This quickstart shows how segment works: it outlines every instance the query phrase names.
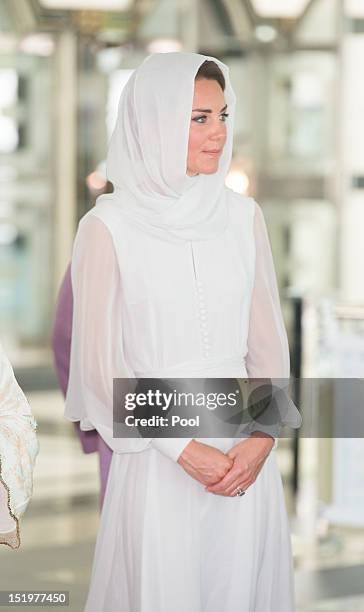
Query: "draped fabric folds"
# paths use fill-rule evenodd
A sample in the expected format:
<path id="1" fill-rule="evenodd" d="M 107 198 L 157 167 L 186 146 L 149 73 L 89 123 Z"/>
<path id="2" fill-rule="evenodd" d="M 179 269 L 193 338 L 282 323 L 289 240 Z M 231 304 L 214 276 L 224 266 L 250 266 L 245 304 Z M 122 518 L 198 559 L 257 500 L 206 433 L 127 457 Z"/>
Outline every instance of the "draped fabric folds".
<path id="1" fill-rule="evenodd" d="M 6 544 L 13 548 L 18 548 L 20 544 L 19 520 L 25 511 L 32 495 L 33 483 L 33 470 L 36 457 L 39 449 L 36 434 L 36 423 L 28 403 L 14 376 L 12 368 L 0 344 L 0 544 Z"/>
<path id="2" fill-rule="evenodd" d="M 120 99 L 117 121 L 109 146 L 107 158 L 107 177 L 114 186 L 114 193 L 100 196 L 97 203 L 116 203 L 123 215 L 143 231 L 172 242 L 191 240 L 208 240 L 224 231 L 227 224 L 227 192 L 224 185 L 232 154 L 233 131 L 229 126 L 233 124 L 236 98 L 230 83 L 228 67 L 215 58 L 193 53 L 163 53 L 149 56 L 133 74 L 125 86 Z M 194 87 L 194 77 L 202 63 L 207 60 L 213 60 L 223 72 L 226 82 L 225 97 L 229 112 L 227 142 L 220 160 L 218 173 L 191 177 L 186 174 L 187 148 Z"/>

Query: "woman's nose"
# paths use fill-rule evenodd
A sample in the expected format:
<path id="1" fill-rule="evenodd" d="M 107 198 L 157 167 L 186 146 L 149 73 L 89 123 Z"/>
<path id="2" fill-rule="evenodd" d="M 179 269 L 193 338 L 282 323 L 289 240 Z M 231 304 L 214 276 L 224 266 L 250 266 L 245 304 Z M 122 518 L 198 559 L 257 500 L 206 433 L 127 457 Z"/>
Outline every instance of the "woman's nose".
<path id="1" fill-rule="evenodd" d="M 212 126 L 210 134 L 210 138 L 214 140 L 222 140 L 225 138 L 226 134 L 226 126 L 224 122 L 222 122 L 220 118 L 212 125 Z"/>

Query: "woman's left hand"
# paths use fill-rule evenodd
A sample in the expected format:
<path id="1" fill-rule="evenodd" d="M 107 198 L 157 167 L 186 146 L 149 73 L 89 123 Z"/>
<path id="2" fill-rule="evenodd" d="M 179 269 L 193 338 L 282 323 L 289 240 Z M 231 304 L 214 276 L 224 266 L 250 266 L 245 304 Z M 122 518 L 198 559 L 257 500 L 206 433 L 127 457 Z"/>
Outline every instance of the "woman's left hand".
<path id="1" fill-rule="evenodd" d="M 253 433 L 249 438 L 239 443 L 233 447 L 226 453 L 233 461 L 233 465 L 227 474 L 217 484 L 204 488 L 209 492 L 224 496 L 236 496 L 237 490 L 239 488 L 245 491 L 250 485 L 254 483 L 268 456 L 274 444 L 274 439 L 267 434 L 258 431 Z"/>

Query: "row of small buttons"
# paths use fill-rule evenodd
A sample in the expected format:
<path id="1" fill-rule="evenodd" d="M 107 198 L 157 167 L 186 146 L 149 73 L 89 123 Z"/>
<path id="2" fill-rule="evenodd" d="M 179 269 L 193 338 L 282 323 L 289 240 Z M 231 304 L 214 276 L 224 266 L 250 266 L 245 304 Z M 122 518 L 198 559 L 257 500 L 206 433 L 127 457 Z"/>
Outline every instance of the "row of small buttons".
<path id="1" fill-rule="evenodd" d="M 203 287 L 201 281 L 196 281 L 197 290 L 198 294 L 199 306 L 199 311 L 200 327 L 202 336 L 203 346 L 203 353 L 205 358 L 208 358 L 210 354 L 210 350 L 209 333 L 207 329 L 207 314 L 203 292 Z"/>

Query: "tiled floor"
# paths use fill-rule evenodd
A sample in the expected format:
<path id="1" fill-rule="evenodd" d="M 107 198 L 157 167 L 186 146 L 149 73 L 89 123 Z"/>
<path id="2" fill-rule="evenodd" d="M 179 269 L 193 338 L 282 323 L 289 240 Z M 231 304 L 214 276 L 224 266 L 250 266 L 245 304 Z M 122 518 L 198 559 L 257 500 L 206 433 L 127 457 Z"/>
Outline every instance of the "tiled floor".
<path id="1" fill-rule="evenodd" d="M 0 546 L 0 588 L 4 590 L 68 590 L 70 594 L 69 612 L 82 612 L 89 580 L 98 519 L 98 468 L 96 456 L 82 455 L 78 441 L 74 435 L 73 426 L 63 421 L 63 403 L 59 393 L 31 393 L 30 399 L 38 424 L 41 449 L 36 466 L 34 497 L 22 524 L 22 548 L 16 552 Z M 364 532 L 341 530 L 331 531 L 320 547 L 309 550 L 293 536 L 296 572 L 297 612 L 364 612 Z M 289 460 L 283 444 L 279 444 L 279 461 L 283 475 Z M 30 610 L 27 606 L 17 606 L 17 610 Z M 41 607 L 50 611 L 55 607 Z M 287 500 L 290 507 L 288 491 Z"/>

